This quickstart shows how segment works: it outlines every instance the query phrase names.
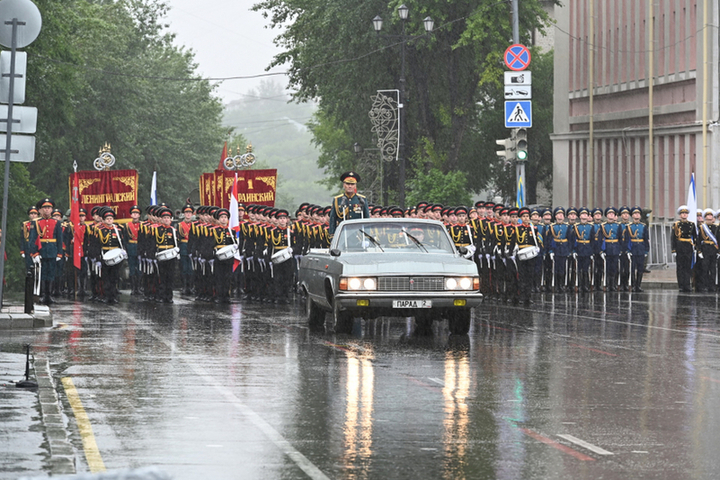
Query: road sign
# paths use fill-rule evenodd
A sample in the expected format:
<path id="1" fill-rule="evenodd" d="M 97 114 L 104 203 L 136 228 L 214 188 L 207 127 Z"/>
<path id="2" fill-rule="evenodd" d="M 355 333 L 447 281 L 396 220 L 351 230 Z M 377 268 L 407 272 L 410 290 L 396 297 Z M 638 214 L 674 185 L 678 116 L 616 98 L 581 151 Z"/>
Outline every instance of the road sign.
<path id="1" fill-rule="evenodd" d="M 13 27 L 12 23 L 13 19 L 17 19 L 23 25 L 17 24 L 16 43 L 15 48 L 23 48 L 29 45 L 37 38 L 42 26 L 42 18 L 38 8 L 31 0 L 2 0 L 2 11 L 0 14 L 0 44 L 8 48 L 12 48 L 12 35 Z"/>
<path id="2" fill-rule="evenodd" d="M 519 44 L 514 44 L 507 48 L 504 54 L 504 60 L 505 64 L 510 70 L 517 71 L 525 70 L 529 66 L 531 59 L 531 54 L 526 46 Z"/>
<path id="3" fill-rule="evenodd" d="M 37 107 L 27 107 L 15 106 L 13 109 L 13 117 L 12 132 L 13 134 L 17 133 L 32 134 L 36 133 L 37 118 L 38 112 Z M 6 105 L 0 105 L 0 132 L 7 132 L 8 106 Z"/>
<path id="4" fill-rule="evenodd" d="M 532 102 L 528 100 L 520 100 L 516 101 L 505 101 L 505 128 L 532 127 Z"/>
<path id="5" fill-rule="evenodd" d="M 22 104 L 25 100 L 25 91 L 27 64 L 27 53 L 17 51 L 15 57 L 15 78 L 13 92 L 13 104 Z M 9 98 L 11 63 L 11 52 L 3 50 L 0 54 L 0 73 L 2 76 L 0 79 L 0 103 L 10 104 Z"/>
<path id="6" fill-rule="evenodd" d="M 504 72 L 504 84 L 507 86 L 528 86 L 532 84 L 531 71 L 525 70 L 520 72 Z"/>
<path id="7" fill-rule="evenodd" d="M 35 147 L 35 136 L 19 135 L 13 134 L 11 138 L 11 147 L 10 162 L 18 162 L 29 163 L 34 161 Z M 4 134 L 0 134 L 0 145 L 5 146 L 7 141 L 7 135 L 3 133 Z M 0 150 L 0 162 L 5 162 L 5 147 Z"/>
<path id="8" fill-rule="evenodd" d="M 510 86 L 506 85 L 504 88 L 504 97 L 506 100 L 519 99 L 531 99 L 531 86 Z"/>

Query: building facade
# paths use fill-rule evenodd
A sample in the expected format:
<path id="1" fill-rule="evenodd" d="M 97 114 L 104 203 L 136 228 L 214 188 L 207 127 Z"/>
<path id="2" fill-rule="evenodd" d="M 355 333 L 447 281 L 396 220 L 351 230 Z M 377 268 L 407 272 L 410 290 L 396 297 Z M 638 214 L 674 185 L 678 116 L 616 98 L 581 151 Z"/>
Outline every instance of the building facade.
<path id="1" fill-rule="evenodd" d="M 691 172 L 696 176 L 698 207 L 720 209 L 720 111 L 718 107 L 718 86 L 719 74 L 718 47 L 720 36 L 717 0 L 567 0 L 555 9 L 555 37 L 553 167 L 553 201 L 554 205 L 601 206 L 639 205 L 653 210 L 652 219 L 658 221 L 673 219 L 677 206 L 686 202 Z"/>

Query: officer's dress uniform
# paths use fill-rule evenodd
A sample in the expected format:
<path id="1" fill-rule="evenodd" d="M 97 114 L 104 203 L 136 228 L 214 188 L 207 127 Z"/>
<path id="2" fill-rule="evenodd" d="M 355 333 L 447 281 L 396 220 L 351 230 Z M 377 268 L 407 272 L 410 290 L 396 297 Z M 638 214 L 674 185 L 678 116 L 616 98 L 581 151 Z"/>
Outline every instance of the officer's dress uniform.
<path id="1" fill-rule="evenodd" d="M 62 247 L 62 225 L 60 221 L 50 218 L 41 218 L 35 220 L 28 239 L 28 247 L 31 257 L 40 259 L 33 261 L 41 262 L 41 277 L 43 296 L 43 303 L 48 304 L 54 303 L 51 297 L 52 285 L 56 275 L 57 264 L 64 254 Z"/>
<path id="2" fill-rule="evenodd" d="M 583 292 L 588 292 L 591 290 L 590 279 L 590 267 L 594 244 L 593 237 L 593 225 L 589 223 L 581 223 L 573 225 L 573 254 L 577 256 L 577 282 L 579 290 Z"/>
<path id="3" fill-rule="evenodd" d="M 593 256 L 591 274 L 593 277 L 594 289 L 597 291 L 602 291 L 604 287 L 603 282 L 605 273 L 604 268 L 604 256 L 605 245 L 602 233 L 602 221 L 592 223 L 592 234 Z"/>
<path id="4" fill-rule="evenodd" d="M 695 252 L 696 234 L 695 224 L 686 220 L 680 220 L 675 222 L 672 228 L 671 243 L 671 251 L 676 254 L 676 271 L 678 286 L 682 292 L 692 292 L 691 278 L 693 257 Z"/>
<path id="5" fill-rule="evenodd" d="M 606 283 L 608 291 L 617 291 L 619 284 L 619 262 L 622 249 L 621 245 L 622 235 L 622 225 L 614 221 L 606 221 L 602 227 L 602 238 L 605 245 L 605 257 Z"/>
<path id="6" fill-rule="evenodd" d="M 624 232 L 624 243 L 631 257 L 630 279 L 629 281 L 632 285 L 633 291 L 638 292 L 642 291 L 641 287 L 645 265 L 645 257 L 649 251 L 649 232 L 647 226 L 641 222 L 634 222 L 626 226 Z"/>
<path id="7" fill-rule="evenodd" d="M 541 290 L 544 292 L 552 292 L 552 288 L 554 275 L 554 257 L 549 256 L 551 252 L 549 239 L 550 233 L 551 223 L 546 223 L 544 222 L 538 227 L 540 235 L 544 240 L 541 252 L 542 260 L 542 273 Z"/>
<path id="8" fill-rule="evenodd" d="M 354 219 L 370 218 L 370 215 L 366 199 L 363 195 L 355 194 L 351 197 L 344 194 L 333 197 L 332 208 L 330 213 L 329 226 L 329 237 L 333 236 L 338 226 L 342 221 Z"/>
<path id="9" fill-rule="evenodd" d="M 568 257 L 571 253 L 572 243 L 572 230 L 568 224 L 564 223 L 552 223 L 548 230 L 550 246 L 549 253 L 554 260 L 554 277 L 555 291 L 563 292 L 568 288 L 566 283 L 568 278 L 567 265 L 567 261 Z"/>
<path id="10" fill-rule="evenodd" d="M 715 291 L 715 283 L 717 263 L 718 246 L 717 233 L 717 226 L 703 222 L 699 227 L 697 240 L 698 248 L 698 256 L 701 257 L 701 266 L 696 277 L 696 283 L 698 291 L 703 292 Z"/>

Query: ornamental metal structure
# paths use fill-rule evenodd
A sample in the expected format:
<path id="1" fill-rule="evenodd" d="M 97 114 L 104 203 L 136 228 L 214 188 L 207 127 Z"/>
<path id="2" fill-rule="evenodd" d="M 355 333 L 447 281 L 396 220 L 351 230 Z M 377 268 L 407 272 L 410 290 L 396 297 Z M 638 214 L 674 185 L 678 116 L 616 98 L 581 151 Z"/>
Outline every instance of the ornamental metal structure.
<path id="1" fill-rule="evenodd" d="M 237 148 L 237 155 L 233 156 L 229 156 L 223 160 L 223 167 L 227 170 L 233 171 L 238 170 L 252 166 L 255 163 L 256 159 L 255 155 L 252 153 L 253 149 L 252 145 L 248 145 L 246 148 L 246 153 L 241 155 L 239 145 Z"/>
<path id="2" fill-rule="evenodd" d="M 372 19 L 373 26 L 378 35 L 387 38 L 399 39 L 401 48 L 401 64 L 397 105 L 398 119 L 397 123 L 398 127 L 398 144 L 397 149 L 398 171 L 399 175 L 398 184 L 398 202 L 401 207 L 405 208 L 405 182 L 406 178 L 405 159 L 405 115 L 404 111 L 405 89 L 405 48 L 408 41 L 427 36 L 433 31 L 434 23 L 433 19 L 428 16 L 423 21 L 424 28 L 426 33 L 423 35 L 408 35 L 406 32 L 406 25 L 409 14 L 409 8 L 403 3 L 398 9 L 398 14 L 402 22 L 402 33 L 398 35 L 380 34 L 384 20 L 378 15 Z"/>

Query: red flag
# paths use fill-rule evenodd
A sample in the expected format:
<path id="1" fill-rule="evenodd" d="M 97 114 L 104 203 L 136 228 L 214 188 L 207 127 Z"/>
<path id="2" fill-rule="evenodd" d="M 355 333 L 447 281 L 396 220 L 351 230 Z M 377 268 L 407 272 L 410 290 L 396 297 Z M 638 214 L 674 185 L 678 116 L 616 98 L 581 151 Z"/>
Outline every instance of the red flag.
<path id="1" fill-rule="evenodd" d="M 81 261 L 84 236 L 84 229 L 81 229 L 79 213 L 80 204 L 79 201 L 79 195 L 78 178 L 77 174 L 74 173 L 71 194 L 71 215 L 70 217 L 73 230 L 74 241 L 73 256 L 73 264 L 77 269 L 81 269 Z"/>
<path id="2" fill-rule="evenodd" d="M 228 156 L 227 147 L 227 142 L 225 142 L 221 157 L 220 162 L 217 169 L 219 170 L 223 170 L 224 168 L 224 161 L 227 157 Z"/>

